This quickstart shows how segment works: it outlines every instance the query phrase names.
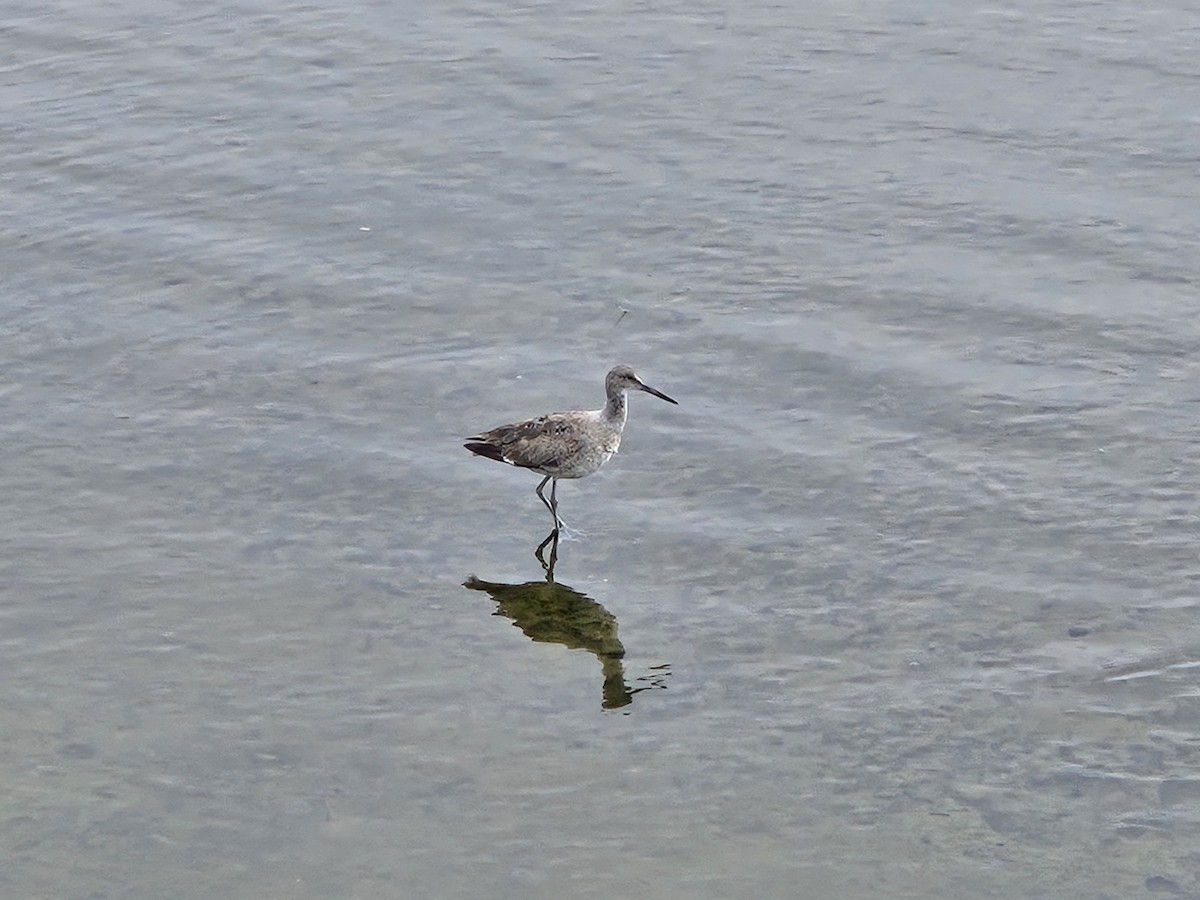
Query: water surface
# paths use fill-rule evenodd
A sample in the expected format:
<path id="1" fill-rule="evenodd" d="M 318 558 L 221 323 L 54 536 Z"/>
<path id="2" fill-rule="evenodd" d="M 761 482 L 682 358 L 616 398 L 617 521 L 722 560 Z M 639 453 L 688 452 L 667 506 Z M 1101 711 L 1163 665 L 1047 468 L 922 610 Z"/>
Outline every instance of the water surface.
<path id="1" fill-rule="evenodd" d="M 4 27 L 3 407 L 1 631 L 8 686 L 0 703 L 3 893 L 16 897 L 1111 897 L 1200 894 L 1200 567 L 1196 556 L 1200 315 L 1197 12 L 1189 6 L 1025 3 L 1005 10 L 917 5 L 496 4 L 81 4 L 14 6 Z M 681 406 L 635 395 L 621 453 L 597 476 L 560 486 L 563 514 L 583 537 L 560 545 L 553 588 L 533 554 L 549 523 L 529 475 L 471 457 L 458 444 L 476 430 L 553 409 L 599 406 L 604 372 L 624 361 Z M 470 576 L 494 586 L 526 586 L 524 608 L 463 586 Z"/>

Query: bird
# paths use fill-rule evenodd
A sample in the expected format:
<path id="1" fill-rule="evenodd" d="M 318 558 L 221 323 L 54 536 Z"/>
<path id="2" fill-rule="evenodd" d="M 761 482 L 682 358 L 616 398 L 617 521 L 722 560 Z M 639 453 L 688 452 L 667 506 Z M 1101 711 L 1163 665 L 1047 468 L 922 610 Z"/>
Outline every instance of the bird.
<path id="1" fill-rule="evenodd" d="M 677 406 L 676 400 L 642 382 L 630 366 L 621 364 L 612 368 L 605 378 L 606 404 L 602 409 L 551 413 L 516 423 L 500 426 L 468 438 L 463 446 L 473 454 L 536 472 L 544 476 L 536 490 L 537 495 L 554 517 L 555 533 L 564 525 L 557 512 L 556 488 L 558 479 L 579 479 L 595 473 L 617 452 L 627 417 L 626 391 L 644 391 Z M 549 501 L 543 492 L 547 483 L 552 484 Z"/>

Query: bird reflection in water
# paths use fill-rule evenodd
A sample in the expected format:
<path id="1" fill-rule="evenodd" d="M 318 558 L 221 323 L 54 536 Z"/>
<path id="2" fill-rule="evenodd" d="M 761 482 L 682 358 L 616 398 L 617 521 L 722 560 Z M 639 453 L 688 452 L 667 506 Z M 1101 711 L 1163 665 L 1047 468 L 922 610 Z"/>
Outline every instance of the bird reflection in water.
<path id="1" fill-rule="evenodd" d="M 572 649 L 585 649 L 594 654 L 600 662 L 603 676 L 602 705 L 603 709 L 618 709 L 631 704 L 634 693 L 655 688 L 665 688 L 665 679 L 669 674 L 669 666 L 654 667 L 650 676 L 638 679 L 643 684 L 632 688 L 627 684 L 623 661 L 625 650 L 618 636 L 617 618 L 599 603 L 565 584 L 555 582 L 553 578 L 558 546 L 557 529 L 538 548 L 537 555 L 546 572 L 545 580 L 516 584 L 486 582 L 472 575 L 463 583 L 466 588 L 487 592 L 498 604 L 496 615 L 507 617 L 534 641 L 561 644 Z M 543 550 L 550 544 L 550 562 L 543 559 Z"/>

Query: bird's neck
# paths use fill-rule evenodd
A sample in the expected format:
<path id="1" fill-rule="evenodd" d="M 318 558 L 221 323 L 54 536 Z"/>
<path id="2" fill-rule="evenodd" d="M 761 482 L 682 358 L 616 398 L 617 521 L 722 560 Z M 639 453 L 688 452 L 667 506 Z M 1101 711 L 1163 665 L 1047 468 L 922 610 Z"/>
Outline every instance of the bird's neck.
<path id="1" fill-rule="evenodd" d="M 618 427 L 623 427 L 625 423 L 627 415 L 626 398 L 625 393 L 622 391 L 609 397 L 606 405 L 603 411 L 604 418 L 608 421 L 617 424 Z"/>

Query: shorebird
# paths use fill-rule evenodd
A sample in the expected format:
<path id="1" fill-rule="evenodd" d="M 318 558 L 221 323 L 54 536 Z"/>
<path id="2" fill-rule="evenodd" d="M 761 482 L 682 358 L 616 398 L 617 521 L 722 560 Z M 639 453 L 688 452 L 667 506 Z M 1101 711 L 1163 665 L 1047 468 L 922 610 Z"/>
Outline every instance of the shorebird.
<path id="1" fill-rule="evenodd" d="M 643 383 L 628 365 L 617 365 L 607 375 L 605 381 L 607 401 L 603 409 L 552 413 L 517 423 L 497 427 L 468 439 L 464 447 L 475 454 L 515 466 L 530 469 L 544 476 L 536 490 L 538 497 L 553 514 L 556 532 L 563 524 L 557 513 L 556 489 L 557 480 L 582 478 L 597 471 L 617 452 L 627 417 L 626 391 L 639 389 L 675 405 L 677 401 Z M 548 501 L 543 492 L 546 483 L 551 483 L 551 494 Z"/>

